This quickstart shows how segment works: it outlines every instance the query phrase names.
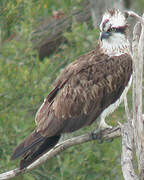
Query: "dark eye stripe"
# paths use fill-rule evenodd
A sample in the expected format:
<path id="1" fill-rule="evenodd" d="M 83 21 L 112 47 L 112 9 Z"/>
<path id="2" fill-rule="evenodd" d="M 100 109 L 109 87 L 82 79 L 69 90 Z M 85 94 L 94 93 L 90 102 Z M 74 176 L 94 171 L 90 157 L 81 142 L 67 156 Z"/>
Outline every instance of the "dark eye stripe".
<path id="1" fill-rule="evenodd" d="M 121 27 L 119 28 L 115 28 L 115 32 L 125 33 L 125 28 Z"/>
<path id="2" fill-rule="evenodd" d="M 111 31 L 116 32 L 125 33 L 125 27 L 119 27 L 117 28 L 110 28 L 106 31 L 109 32 L 113 32 Z"/>

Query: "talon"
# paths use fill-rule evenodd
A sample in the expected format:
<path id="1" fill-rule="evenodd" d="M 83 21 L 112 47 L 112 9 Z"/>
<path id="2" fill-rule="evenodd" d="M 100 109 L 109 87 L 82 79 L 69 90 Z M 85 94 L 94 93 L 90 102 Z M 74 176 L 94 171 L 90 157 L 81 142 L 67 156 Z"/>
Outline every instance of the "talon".
<path id="1" fill-rule="evenodd" d="M 97 130 L 91 133 L 91 135 L 93 140 L 99 139 L 98 138 L 99 135 L 96 133 L 100 132 Z"/>
<path id="2" fill-rule="evenodd" d="M 100 134 L 101 130 L 99 129 L 91 133 L 92 137 L 93 140 L 97 140 L 98 142 L 98 143 L 102 144 L 104 141 L 101 137 L 101 132 Z"/>

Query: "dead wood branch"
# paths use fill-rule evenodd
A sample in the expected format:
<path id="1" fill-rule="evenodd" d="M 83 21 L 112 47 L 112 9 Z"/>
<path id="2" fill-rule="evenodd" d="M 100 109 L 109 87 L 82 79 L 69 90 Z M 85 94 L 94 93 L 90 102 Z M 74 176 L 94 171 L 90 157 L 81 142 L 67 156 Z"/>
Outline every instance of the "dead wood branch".
<path id="1" fill-rule="evenodd" d="M 138 180 L 138 178 L 135 173 L 133 165 L 133 133 L 131 124 L 129 122 L 122 125 L 121 131 L 122 135 L 122 146 L 121 163 L 123 175 L 125 180 Z"/>
<path id="2" fill-rule="evenodd" d="M 143 70 L 143 60 L 144 40 L 144 19 L 135 13 L 135 12 L 130 11 L 126 13 L 132 17 L 137 18 L 135 19 L 141 23 L 137 23 L 134 29 L 133 34 L 132 52 L 133 58 L 133 69 L 134 73 L 133 78 L 133 120 L 132 124 L 133 126 L 132 130 L 133 130 L 135 146 L 137 158 L 138 167 L 139 171 L 139 176 L 141 180 L 143 180 L 144 178 L 144 133 L 143 119 L 142 112 L 142 90 Z"/>
<path id="3" fill-rule="evenodd" d="M 45 154 L 29 166 L 25 169 L 21 170 L 19 168 L 6 172 L 2 174 L 0 174 L 0 180 L 4 180 L 12 178 L 20 174 L 28 171 L 35 168 L 37 166 L 45 162 L 45 161 L 50 159 L 58 154 L 63 151 L 72 146 L 76 145 L 90 141 L 95 140 L 100 140 L 102 141 L 111 139 L 116 138 L 121 136 L 121 129 L 119 126 L 111 129 L 99 130 L 97 132 L 85 134 L 77 137 L 74 137 L 70 139 L 64 141 L 57 145 L 51 150 Z"/>

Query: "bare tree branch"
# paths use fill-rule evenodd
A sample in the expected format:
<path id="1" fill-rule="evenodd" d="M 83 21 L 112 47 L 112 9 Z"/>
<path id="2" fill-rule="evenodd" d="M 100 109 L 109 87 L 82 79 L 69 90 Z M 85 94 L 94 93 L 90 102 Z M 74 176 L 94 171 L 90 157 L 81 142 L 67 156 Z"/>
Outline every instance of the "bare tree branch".
<path id="1" fill-rule="evenodd" d="M 131 122 L 131 116 L 130 111 L 128 106 L 127 97 L 126 95 L 124 98 L 124 99 L 125 112 L 126 112 L 128 122 Z"/>
<path id="2" fill-rule="evenodd" d="M 143 18 L 134 12 L 132 11 L 126 11 L 127 15 L 132 17 L 136 18 L 136 20 L 140 22 L 140 23 L 144 25 L 144 23 Z"/>
<path id="3" fill-rule="evenodd" d="M 123 175 L 125 180 L 138 180 L 138 178 L 135 173 L 133 166 L 133 133 L 132 128 L 129 122 L 127 123 L 126 123 L 122 126 L 121 130 L 122 138 L 122 146 L 121 163 Z"/>
<path id="4" fill-rule="evenodd" d="M 135 84 L 135 89 L 133 89 L 134 96 L 133 97 L 133 114 L 134 134 L 134 138 L 136 147 L 136 151 L 138 162 L 138 166 L 140 178 L 141 180 L 144 179 L 144 143 L 143 139 L 144 131 L 142 113 L 142 89 L 143 71 L 143 60 L 144 34 L 144 23 L 140 25 L 142 26 L 141 33 L 138 45 L 138 50 L 133 52 L 134 57 L 138 57 L 134 60 L 135 66 L 135 80 L 134 78 Z"/>
<path id="5" fill-rule="evenodd" d="M 12 178 L 20 174 L 28 171 L 35 168 L 37 166 L 41 164 L 47 160 L 50 159 L 58 154 L 63 151 L 72 146 L 76 145 L 90 141 L 95 140 L 100 140 L 102 141 L 111 139 L 116 138 L 121 136 L 121 128 L 118 126 L 111 129 L 99 130 L 96 131 L 98 132 L 93 132 L 76 137 L 74 137 L 70 139 L 64 141 L 57 145 L 51 150 L 45 154 L 29 166 L 25 169 L 21 170 L 18 168 L 7 172 L 2 174 L 0 174 L 0 180 L 3 180 Z"/>
<path id="6" fill-rule="evenodd" d="M 143 70 L 143 60 L 144 40 L 144 19 L 135 13 L 129 10 L 128 15 L 134 17 L 140 22 L 135 26 L 133 34 L 134 39 L 133 40 L 132 48 L 133 52 L 133 68 L 134 72 L 133 83 L 133 127 L 134 139 L 136 151 L 137 159 L 138 163 L 139 175 L 140 179 L 143 180 L 144 178 L 144 129 L 143 125 L 142 108 L 142 90 Z M 140 30 L 140 24 L 141 22 L 141 33 Z M 140 33 L 140 37 L 139 35 Z"/>

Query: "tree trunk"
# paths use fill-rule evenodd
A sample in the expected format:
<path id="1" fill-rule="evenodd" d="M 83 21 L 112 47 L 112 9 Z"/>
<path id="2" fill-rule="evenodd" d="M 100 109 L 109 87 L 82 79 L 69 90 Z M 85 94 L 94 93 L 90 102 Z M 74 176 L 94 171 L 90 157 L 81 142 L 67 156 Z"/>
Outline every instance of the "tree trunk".
<path id="1" fill-rule="evenodd" d="M 134 40 L 133 47 L 133 54 L 134 66 L 133 66 L 135 77 L 134 75 L 133 82 L 133 123 L 134 129 L 133 127 L 134 135 L 134 139 L 136 152 L 138 165 L 139 174 L 140 180 L 144 180 L 144 128 L 143 124 L 142 107 L 142 90 L 143 72 L 143 50 L 144 42 L 144 28 L 142 28 L 140 39 L 138 39 L 138 34 L 140 31 L 140 24 L 139 24 L 135 27 L 135 31 L 136 37 Z M 139 41 L 138 43 L 136 42 Z"/>

